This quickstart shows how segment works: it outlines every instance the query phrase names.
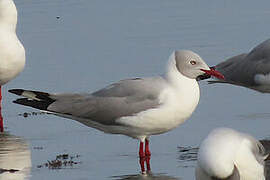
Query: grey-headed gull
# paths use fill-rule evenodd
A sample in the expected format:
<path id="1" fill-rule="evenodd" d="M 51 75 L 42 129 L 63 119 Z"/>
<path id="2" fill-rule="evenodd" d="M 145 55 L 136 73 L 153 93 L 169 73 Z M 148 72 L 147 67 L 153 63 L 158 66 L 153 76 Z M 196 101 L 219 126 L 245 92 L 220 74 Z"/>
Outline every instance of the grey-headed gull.
<path id="1" fill-rule="evenodd" d="M 174 51 L 169 58 L 166 75 L 162 76 L 143 78 L 139 78 L 122 80 L 109 86 L 90 94 L 56 94 L 18 89 L 9 90 L 9 92 L 26 97 L 13 101 L 16 103 L 47 111 L 56 115 L 72 119 L 89 126 L 105 132 L 106 133 L 126 135 L 140 140 L 139 157 L 150 156 L 149 145 L 149 136 L 167 132 L 175 128 L 189 118 L 195 109 L 199 101 L 199 86 L 196 80 L 197 77 L 206 73 L 220 78 L 224 77 L 217 71 L 211 70 L 206 63 L 202 60 L 200 56 L 191 51 L 186 50 Z M 145 141 L 145 151 L 142 150 Z"/>
<path id="2" fill-rule="evenodd" d="M 232 84 L 246 87 L 264 93 L 270 93 L 270 39 L 263 42 L 257 46 L 248 53 L 244 53 L 230 58 L 213 67 L 215 69 L 221 72 L 225 76 L 225 80 L 210 81 L 210 83 L 228 83 Z"/>
<path id="3" fill-rule="evenodd" d="M 5 84 L 9 81 L 16 77 L 23 69 L 25 64 L 25 51 L 23 46 L 17 37 L 16 33 L 17 17 L 17 12 L 16 7 L 13 0 L 0 0 L 0 64 L 0 112 L 1 110 L 1 101 L 2 97 L 1 92 L 1 86 Z M 3 132 L 3 120 L 1 112 L 0 115 L 0 131 Z"/>
<path id="4" fill-rule="evenodd" d="M 198 153 L 197 165 L 196 170 L 196 180 L 216 180 L 220 179 L 229 180 L 265 180 L 265 159 L 269 156 L 265 152 L 263 145 L 257 140 L 251 136 L 247 134 L 239 132 L 235 130 L 228 128 L 217 128 L 212 131 L 201 144 Z"/>

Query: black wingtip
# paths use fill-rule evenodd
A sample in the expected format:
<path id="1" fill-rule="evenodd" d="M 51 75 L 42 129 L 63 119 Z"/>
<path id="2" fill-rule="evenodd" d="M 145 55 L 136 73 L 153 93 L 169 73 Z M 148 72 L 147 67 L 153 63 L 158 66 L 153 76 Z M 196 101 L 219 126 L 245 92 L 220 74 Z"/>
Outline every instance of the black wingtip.
<path id="1" fill-rule="evenodd" d="M 25 90 L 21 89 L 11 89 L 9 90 L 8 91 L 8 92 L 21 96 L 22 94 Z"/>
<path id="2" fill-rule="evenodd" d="M 14 99 L 13 103 L 23 105 L 32 107 L 38 109 L 43 110 L 47 110 L 48 106 L 55 101 L 41 101 L 33 100 L 26 98 L 20 98 L 15 100 Z"/>

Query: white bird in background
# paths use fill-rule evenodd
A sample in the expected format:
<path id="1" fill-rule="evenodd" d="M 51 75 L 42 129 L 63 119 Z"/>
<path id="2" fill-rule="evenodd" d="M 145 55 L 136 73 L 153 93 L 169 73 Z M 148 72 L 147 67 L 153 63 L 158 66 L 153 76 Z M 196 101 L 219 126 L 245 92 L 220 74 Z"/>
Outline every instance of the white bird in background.
<path id="1" fill-rule="evenodd" d="M 140 140 L 139 156 L 142 158 L 146 156 L 150 157 L 149 142 L 149 136 L 167 132 L 175 128 L 189 118 L 195 109 L 199 101 L 199 87 L 196 78 L 201 75 L 207 74 L 222 78 L 222 75 L 218 72 L 209 68 L 207 64 L 203 61 L 199 55 L 187 50 L 175 51 L 170 57 L 166 74 L 163 76 L 144 78 L 139 78 L 122 80 L 107 87 L 90 94 L 52 94 L 41 92 L 18 89 L 9 90 L 9 92 L 26 97 L 13 101 L 16 103 L 47 111 L 56 115 L 76 120 L 88 126 L 98 129 L 107 133 L 116 134 L 123 134 Z M 142 149 L 145 141 L 145 151 Z"/>
<path id="2" fill-rule="evenodd" d="M 257 46 L 248 53 L 244 53 L 230 58 L 211 68 L 218 70 L 225 76 L 225 80 L 218 80 L 208 81 L 211 83 L 227 83 L 241 86 L 245 87 L 264 93 L 270 93 L 270 38 Z"/>
<path id="3" fill-rule="evenodd" d="M 16 77 L 23 69 L 25 64 L 25 51 L 23 46 L 17 37 L 16 33 L 17 17 L 17 12 L 16 7 L 13 0 L 0 0 L 0 131 L 3 132 L 3 118 L 1 112 L 1 102 L 2 98 L 1 91 L 1 86 L 5 84 L 9 81 Z"/>
<path id="4" fill-rule="evenodd" d="M 210 134 L 205 138 L 200 146 L 198 153 L 197 165 L 196 170 L 196 180 L 261 180 L 265 180 L 265 164 L 264 162 L 268 155 L 266 155 L 265 150 L 262 144 L 254 138 L 247 134 L 242 133 L 228 128 L 217 128 L 210 132 Z"/>

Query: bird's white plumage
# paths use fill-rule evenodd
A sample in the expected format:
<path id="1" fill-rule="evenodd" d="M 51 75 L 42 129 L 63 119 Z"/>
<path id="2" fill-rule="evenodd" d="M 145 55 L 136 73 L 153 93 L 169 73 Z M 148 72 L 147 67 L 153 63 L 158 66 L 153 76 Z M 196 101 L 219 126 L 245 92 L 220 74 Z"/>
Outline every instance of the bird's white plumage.
<path id="1" fill-rule="evenodd" d="M 239 172 L 241 180 L 265 180 L 264 171 L 264 163 L 263 161 L 265 157 L 263 147 L 260 142 L 255 139 L 249 135 L 242 133 L 236 131 L 228 128 L 217 128 L 210 133 L 202 143 L 199 150 L 198 155 L 198 159 L 196 171 L 196 180 L 205 180 L 212 179 L 209 177 L 221 178 L 225 178 L 231 175 L 236 167 Z"/>
<path id="2" fill-rule="evenodd" d="M 270 83 L 270 73 L 266 74 L 257 74 L 254 76 L 254 80 L 257 84 L 262 85 L 268 85 L 269 87 Z"/>
<path id="3" fill-rule="evenodd" d="M 182 123 L 189 118 L 195 109 L 198 104 L 200 95 L 199 86 L 196 80 L 187 77 L 183 75 L 177 70 L 176 66 L 175 53 L 172 53 L 170 57 L 169 57 L 166 75 L 160 81 L 162 90 L 159 95 L 159 101 L 161 105 L 156 108 L 146 109 L 142 111 L 131 116 L 123 116 L 115 121 L 120 125 L 105 125 L 101 123 L 87 120 L 79 117 L 69 116 L 64 115 L 64 117 L 71 118 L 107 133 L 118 134 L 124 134 L 131 137 L 144 141 L 148 136 L 152 135 L 164 133 L 173 129 L 177 127 Z M 209 70 L 209 68 L 206 64 L 202 68 Z"/>
<path id="4" fill-rule="evenodd" d="M 14 78 L 23 70 L 25 63 L 25 51 L 23 46 L 17 37 L 16 33 L 17 15 L 17 11 L 14 3 L 13 0 L 0 0 L 0 56 L 0 85 L 2 85 L 6 83 Z"/>
<path id="5" fill-rule="evenodd" d="M 15 101 L 15 103 L 21 104 L 48 111 L 54 114 L 76 120 L 88 126 L 98 129 L 107 133 L 116 134 L 122 134 L 139 139 L 143 142 L 147 138 L 152 135 L 160 134 L 174 129 L 190 117 L 198 104 L 200 95 L 199 86 L 196 80 L 197 76 L 203 75 L 205 72 L 210 70 L 207 64 L 194 52 L 186 50 L 174 51 L 169 58 L 165 75 L 161 76 L 142 78 L 128 79 L 117 82 L 107 87 L 90 94 L 53 94 L 24 90 L 10 90 L 10 92 L 29 98 L 31 100 L 21 98 Z"/>
<path id="6" fill-rule="evenodd" d="M 159 96 L 159 100 L 162 105 L 158 108 L 148 109 L 137 114 L 133 116 L 122 117 L 116 121 L 120 123 L 132 127 L 123 133 L 136 138 L 143 139 L 148 136 L 155 134 L 160 134 L 168 131 L 175 128 L 185 121 L 186 119 L 190 117 L 193 112 L 198 104 L 200 95 L 199 87 L 197 81 L 193 79 L 188 78 L 180 73 L 176 68 L 175 61 L 175 52 L 170 57 L 168 62 L 168 66 L 167 73 L 165 78 L 166 82 L 166 86 Z M 132 134 L 130 133 L 135 131 L 136 133 Z M 209 69 L 208 66 L 204 68 Z"/>

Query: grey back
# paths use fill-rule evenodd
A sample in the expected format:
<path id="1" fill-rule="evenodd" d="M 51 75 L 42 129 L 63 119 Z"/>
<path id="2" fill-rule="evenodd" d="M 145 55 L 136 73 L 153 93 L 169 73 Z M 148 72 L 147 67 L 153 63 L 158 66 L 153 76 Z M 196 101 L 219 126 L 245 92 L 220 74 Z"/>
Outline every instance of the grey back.
<path id="1" fill-rule="evenodd" d="M 59 113 L 73 116 L 91 120 L 106 125 L 115 125 L 117 124 L 115 120 L 121 117 L 125 116 L 129 116 L 148 109 L 158 107 L 160 103 L 158 98 L 159 94 L 164 88 L 165 83 L 166 83 L 162 77 L 153 78 L 139 79 L 141 78 L 123 80 L 102 89 L 91 94 L 63 95 L 64 94 L 54 95 L 50 97 L 57 100 L 49 106 L 48 110 Z"/>

